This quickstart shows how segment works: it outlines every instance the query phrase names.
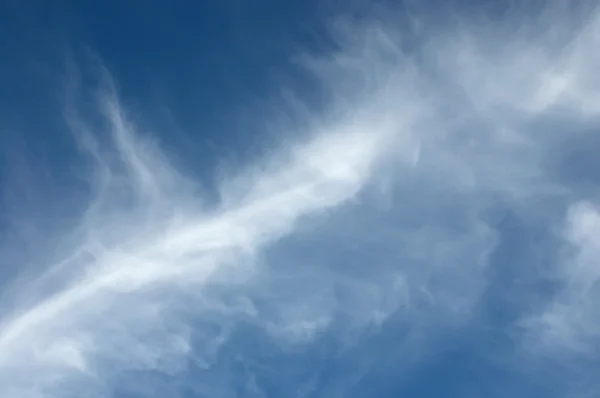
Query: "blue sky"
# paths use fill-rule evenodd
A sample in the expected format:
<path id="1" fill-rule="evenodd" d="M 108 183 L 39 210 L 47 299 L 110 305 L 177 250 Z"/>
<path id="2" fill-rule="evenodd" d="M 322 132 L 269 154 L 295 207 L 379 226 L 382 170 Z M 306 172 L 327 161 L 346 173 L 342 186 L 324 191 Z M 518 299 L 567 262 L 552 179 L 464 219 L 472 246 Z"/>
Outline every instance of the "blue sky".
<path id="1" fill-rule="evenodd" d="M 600 12 L 592 1 L 550 2 L 403 2 L 232 0 L 217 2 L 150 1 L 56 2 L 2 0 L 0 4 L 0 394 L 1 398 L 136 397 L 594 397 L 600 394 L 600 311 L 600 202 L 600 130 Z"/>

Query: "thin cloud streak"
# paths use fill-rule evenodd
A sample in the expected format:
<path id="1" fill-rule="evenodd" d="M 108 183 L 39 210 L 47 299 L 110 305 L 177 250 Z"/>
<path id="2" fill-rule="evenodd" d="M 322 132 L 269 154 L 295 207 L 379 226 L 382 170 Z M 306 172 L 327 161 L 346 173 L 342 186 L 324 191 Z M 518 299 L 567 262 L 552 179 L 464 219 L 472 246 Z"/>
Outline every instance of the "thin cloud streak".
<path id="1" fill-rule="evenodd" d="M 233 273 L 247 274 L 251 270 L 255 253 L 268 244 L 291 232 L 300 217 L 341 205 L 358 194 L 389 141 L 389 129 L 356 120 L 324 128 L 324 132 L 263 168 L 242 177 L 251 189 L 234 198 L 225 197 L 226 208 L 207 213 L 188 206 L 194 199 L 169 190 L 174 182 L 186 182 L 168 164 L 155 146 L 135 132 L 133 125 L 125 120 L 119 103 L 109 84 L 108 94 L 101 96 L 101 103 L 110 124 L 115 151 L 112 158 L 96 157 L 104 173 L 98 186 L 99 192 L 78 230 L 86 239 L 79 243 L 82 249 L 75 258 L 69 259 L 70 267 L 66 275 L 72 279 L 63 289 L 27 309 L 19 309 L 14 316 L 4 319 L 0 335 L 0 361 L 3 395 L 38 396 L 61 393 L 62 385 L 73 378 L 91 376 L 108 377 L 96 362 L 106 360 L 114 362 L 118 369 L 162 369 L 164 357 L 189 355 L 188 327 L 175 320 L 166 330 L 155 329 L 167 316 L 162 300 L 166 289 L 175 289 L 175 293 L 184 296 L 210 282 L 214 274 Z M 37 376 L 32 391 L 30 379 L 20 379 L 26 372 L 35 372 Z M 84 142 L 93 143 L 95 137 L 87 135 Z"/>

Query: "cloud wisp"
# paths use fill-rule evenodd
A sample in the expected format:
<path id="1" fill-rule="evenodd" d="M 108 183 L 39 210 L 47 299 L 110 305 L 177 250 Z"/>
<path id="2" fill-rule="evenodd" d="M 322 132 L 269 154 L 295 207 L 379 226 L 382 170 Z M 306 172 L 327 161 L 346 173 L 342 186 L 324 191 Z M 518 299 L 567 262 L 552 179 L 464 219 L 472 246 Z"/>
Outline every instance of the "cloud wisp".
<path id="1" fill-rule="evenodd" d="M 594 9 L 576 9 L 567 17 L 554 7 L 534 18 L 517 14 L 483 25 L 474 16 L 464 16 L 461 26 L 436 25 L 423 34 L 426 16 L 409 33 L 376 18 L 342 25 L 343 43 L 326 57 L 302 59 L 303 65 L 315 75 L 328 99 L 326 110 L 305 123 L 313 127 L 254 164 L 240 166 L 238 171 L 218 182 L 216 204 L 205 200 L 202 183 L 176 169 L 156 137 L 139 131 L 122 104 L 109 74 L 105 71 L 94 103 L 101 118 L 88 118 L 79 106 L 70 105 L 64 114 L 76 140 L 92 164 L 89 204 L 72 231 L 61 238 L 60 252 L 37 266 L 40 276 L 13 289 L 14 301 L 4 307 L 0 319 L 0 396 L 11 398 L 110 396 L 122 373 L 152 370 L 168 374 L 184 371 L 191 361 L 208 370 L 238 324 L 253 324 L 283 349 L 312 342 L 329 332 L 349 346 L 372 326 L 379 327 L 398 315 L 408 334 L 394 345 L 410 365 L 426 350 L 423 345 L 448 331 L 472 326 L 488 284 L 489 267 L 502 267 L 490 259 L 503 234 L 489 215 L 501 207 L 529 222 L 555 227 L 562 214 L 567 214 L 566 246 L 572 250 L 555 263 L 558 288 L 532 316 L 527 302 L 516 316 L 529 356 L 531 335 L 546 348 L 565 350 L 574 353 L 597 353 L 600 323 L 592 304 L 598 294 L 599 213 L 576 185 L 555 170 L 566 155 L 563 145 L 574 135 L 590 139 L 589 129 L 599 118 L 598 98 L 600 58 L 592 49 L 599 47 L 600 14 Z M 408 34 L 416 44 L 409 51 L 401 45 Z M 301 244 L 309 245 L 313 254 L 293 252 Z M 547 127 L 552 124 L 571 127 L 567 130 Z M 208 386 L 218 381 L 204 380 L 197 382 Z"/>

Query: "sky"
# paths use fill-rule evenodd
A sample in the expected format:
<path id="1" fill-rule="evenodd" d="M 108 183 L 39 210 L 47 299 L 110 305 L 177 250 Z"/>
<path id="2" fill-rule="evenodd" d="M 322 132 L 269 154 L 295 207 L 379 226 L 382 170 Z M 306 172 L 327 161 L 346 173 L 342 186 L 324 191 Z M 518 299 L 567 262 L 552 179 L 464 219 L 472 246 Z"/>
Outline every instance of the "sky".
<path id="1" fill-rule="evenodd" d="M 82 1 L 0 0 L 0 398 L 384 397 L 597 397 L 600 393 L 600 249 L 600 10 L 595 1 L 370 1 L 262 0 L 184 1 L 132 0 Z"/>

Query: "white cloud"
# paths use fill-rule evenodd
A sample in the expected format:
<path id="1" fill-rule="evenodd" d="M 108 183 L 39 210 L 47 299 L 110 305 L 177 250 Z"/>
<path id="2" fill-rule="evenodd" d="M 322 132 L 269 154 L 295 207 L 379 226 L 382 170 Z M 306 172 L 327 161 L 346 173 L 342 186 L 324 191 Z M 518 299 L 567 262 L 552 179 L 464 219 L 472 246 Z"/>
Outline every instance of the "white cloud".
<path id="1" fill-rule="evenodd" d="M 542 308 L 541 312 L 526 320 L 526 325 L 532 334 L 527 341 L 530 349 L 546 354 L 564 356 L 583 356 L 584 358 L 597 355 L 600 341 L 600 318 L 597 314 L 596 303 L 600 297 L 600 213 L 593 204 L 586 202 L 573 204 L 569 209 L 565 229 L 566 246 L 554 272 L 553 278 L 559 285 L 557 295 Z"/>
<path id="2" fill-rule="evenodd" d="M 55 265 L 47 264 L 47 274 L 60 274 L 62 288 L 32 304 L 17 308 L 4 317 L 0 331 L 0 374 L 2 395 L 27 397 L 61 395 L 65 386 L 95 377 L 108 380 L 121 370 L 156 369 L 167 372 L 177 369 L 190 352 L 191 327 L 185 319 L 218 317 L 225 326 L 240 316 L 250 317 L 256 314 L 250 301 L 241 306 L 207 299 L 203 286 L 214 284 L 232 288 L 252 277 L 256 252 L 293 231 L 300 218 L 342 205 L 358 194 L 394 138 L 405 134 L 399 127 L 403 120 L 373 120 L 360 113 L 325 126 L 305 143 L 294 146 L 222 185 L 222 206 L 209 211 L 194 203 L 194 184 L 172 168 L 155 143 L 136 132 L 133 124 L 127 120 L 110 84 L 100 98 L 100 109 L 107 119 L 114 147 L 108 147 L 99 140 L 101 133 L 89 134 L 95 129 L 76 118 L 77 109 L 70 109 L 71 124 L 83 129 L 75 132 L 95 157 L 100 173 L 95 188 L 96 195 L 76 231 L 80 240 L 75 243 L 72 256 Z M 312 329 L 326 328 L 330 315 L 306 304 L 298 308 L 301 297 L 293 299 L 279 323 L 266 323 L 267 330 L 286 339 L 310 338 Z M 221 338 L 212 338 L 193 355 L 200 358 L 211 353 Z M 37 374 L 33 382 L 26 374 Z"/>
<path id="3" fill-rule="evenodd" d="M 77 227 L 63 239 L 63 257 L 38 265 L 41 275 L 27 287 L 20 283 L 14 307 L 6 308 L 0 319 L 0 396 L 24 398 L 82 396 L 73 389 L 85 385 L 90 395 L 107 393 L 119 373 L 135 370 L 181 371 L 190 357 L 207 370 L 240 321 L 256 325 L 282 347 L 308 342 L 329 331 L 350 345 L 367 325 L 381 326 L 394 314 L 408 328 L 408 338 L 395 345 L 408 364 L 422 354 L 412 345 L 469 323 L 486 289 L 489 256 L 498 243 L 498 232 L 487 216 L 502 205 L 536 222 L 568 204 L 578 193 L 554 176 L 550 166 L 562 149 L 554 145 L 573 131 L 536 131 L 535 124 L 553 112 L 577 130 L 597 119 L 596 88 L 598 13 L 578 14 L 562 24 L 552 12 L 539 19 L 528 20 L 527 30 L 513 30 L 511 23 L 495 22 L 483 27 L 467 17 L 469 29 L 434 28 L 413 54 L 402 48 L 401 28 L 378 21 L 341 25 L 341 47 L 325 58 L 301 59 L 322 85 L 328 105 L 319 116 L 306 116 L 311 129 L 255 164 L 244 166 L 218 183 L 218 203 L 206 201 L 200 182 L 174 168 L 151 135 L 139 132 L 120 103 L 110 78 L 104 81 L 97 99 L 104 126 L 72 104 L 65 114 L 74 134 L 95 163 L 90 186 L 93 196 Z M 527 324 L 544 345 L 582 350 L 596 344 L 597 322 L 592 313 L 597 287 L 598 212 L 588 205 L 578 205 L 570 212 L 567 239 L 579 251 L 560 267 L 561 293 Z"/>

